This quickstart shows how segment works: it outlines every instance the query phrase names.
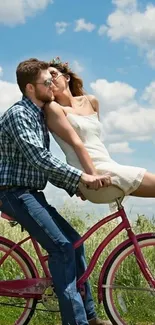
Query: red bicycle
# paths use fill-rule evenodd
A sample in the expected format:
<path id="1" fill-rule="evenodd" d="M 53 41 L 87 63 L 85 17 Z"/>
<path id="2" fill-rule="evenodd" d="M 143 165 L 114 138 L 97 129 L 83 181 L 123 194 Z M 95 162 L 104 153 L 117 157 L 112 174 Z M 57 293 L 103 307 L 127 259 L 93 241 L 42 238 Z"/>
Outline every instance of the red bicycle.
<path id="1" fill-rule="evenodd" d="M 89 229 L 75 245 L 75 249 L 78 247 L 98 229 L 105 224 L 119 217 L 121 218 L 121 222 L 119 222 L 115 228 L 100 244 L 96 249 L 85 272 L 77 282 L 77 286 L 83 295 L 84 282 L 88 279 L 96 264 L 101 253 L 113 238 L 117 236 L 121 231 L 126 230 L 129 238 L 117 246 L 110 254 L 104 263 L 101 269 L 98 281 L 98 302 L 103 304 L 106 312 L 113 325 L 139 325 L 146 324 L 139 320 L 139 312 L 144 314 L 145 318 L 150 322 L 148 324 L 155 324 L 155 274 L 153 275 L 155 268 L 155 233 L 147 233 L 135 235 L 132 230 L 126 214 L 122 205 L 117 200 L 118 211 L 101 220 Z M 24 325 L 28 324 L 36 308 L 36 304 L 42 302 L 48 311 L 58 311 L 57 299 L 47 265 L 48 256 L 43 254 L 38 243 L 30 236 L 29 236 L 17 243 L 0 236 L 0 305 L 7 308 L 6 317 L 6 324 L 8 324 L 7 319 L 7 315 L 9 315 L 9 306 L 14 325 Z M 43 277 L 41 275 L 29 254 L 20 246 L 27 241 L 32 242 L 43 272 Z M 2 213 L 1 216 L 9 219 L 9 217 Z M 124 276 L 120 278 L 120 272 L 122 275 L 122 269 Z"/>

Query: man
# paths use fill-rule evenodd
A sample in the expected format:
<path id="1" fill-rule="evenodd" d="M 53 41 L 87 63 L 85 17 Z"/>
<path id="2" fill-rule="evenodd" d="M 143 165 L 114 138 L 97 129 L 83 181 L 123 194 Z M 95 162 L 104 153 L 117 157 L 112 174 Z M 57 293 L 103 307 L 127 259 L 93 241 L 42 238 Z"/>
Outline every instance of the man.
<path id="1" fill-rule="evenodd" d="M 1 211 L 11 216 L 21 224 L 40 244 L 49 253 L 49 268 L 52 275 L 53 281 L 58 298 L 63 325 L 102 325 L 107 324 L 97 319 L 94 309 L 94 305 L 88 281 L 85 286 L 86 295 L 84 304 L 79 293 L 76 288 L 76 275 L 80 276 L 84 271 L 86 266 L 85 262 L 83 246 L 74 251 L 73 244 L 79 238 L 79 234 L 62 218 L 54 208 L 48 204 L 42 191 L 46 187 L 47 180 L 56 186 L 65 189 L 71 197 L 77 193 L 79 181 L 83 183 L 88 187 L 97 189 L 110 183 L 110 179 L 108 179 L 103 176 L 94 176 L 88 175 L 62 162 L 51 154 L 49 150 L 49 135 L 46 127 L 43 110 L 45 104 L 53 99 L 52 88 L 52 81 L 50 73 L 48 70 L 48 63 L 34 59 L 30 59 L 19 64 L 16 72 L 18 85 L 23 95 L 22 100 L 18 102 L 8 109 L 0 119 L 0 206 Z"/>

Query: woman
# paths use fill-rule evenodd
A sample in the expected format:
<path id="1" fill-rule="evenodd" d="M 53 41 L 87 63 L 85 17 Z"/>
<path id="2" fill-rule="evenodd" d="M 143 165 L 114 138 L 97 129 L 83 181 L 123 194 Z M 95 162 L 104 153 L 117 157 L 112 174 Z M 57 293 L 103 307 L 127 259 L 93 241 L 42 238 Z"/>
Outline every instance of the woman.
<path id="1" fill-rule="evenodd" d="M 56 100 L 45 106 L 45 111 L 48 128 L 61 148 L 65 155 L 68 163 L 73 166 L 83 170 L 90 174 L 110 174 L 111 178 L 111 186 L 101 188 L 97 191 L 88 189 L 81 184 L 79 189 L 85 198 L 94 203 L 109 203 L 113 202 L 118 198 L 122 198 L 127 195 L 131 195 L 141 197 L 155 197 L 155 175 L 147 172 L 145 168 L 121 165 L 112 160 L 101 139 L 101 131 L 102 125 L 99 120 L 99 107 L 97 99 L 93 96 L 84 93 L 82 80 L 73 72 L 72 72 L 67 63 L 62 63 L 59 58 L 57 58 L 50 62 L 50 69 L 49 67 L 53 82 L 53 93 Z"/>

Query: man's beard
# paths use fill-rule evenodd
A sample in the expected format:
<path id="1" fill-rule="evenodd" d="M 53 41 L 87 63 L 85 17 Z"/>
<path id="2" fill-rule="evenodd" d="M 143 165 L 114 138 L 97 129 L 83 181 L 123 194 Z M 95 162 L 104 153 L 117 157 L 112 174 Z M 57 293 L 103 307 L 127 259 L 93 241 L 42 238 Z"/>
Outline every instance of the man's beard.
<path id="1" fill-rule="evenodd" d="M 48 103 L 54 100 L 54 96 L 53 95 L 41 94 L 40 91 L 39 92 L 36 88 L 35 93 L 36 99 L 43 102 L 44 103 Z"/>

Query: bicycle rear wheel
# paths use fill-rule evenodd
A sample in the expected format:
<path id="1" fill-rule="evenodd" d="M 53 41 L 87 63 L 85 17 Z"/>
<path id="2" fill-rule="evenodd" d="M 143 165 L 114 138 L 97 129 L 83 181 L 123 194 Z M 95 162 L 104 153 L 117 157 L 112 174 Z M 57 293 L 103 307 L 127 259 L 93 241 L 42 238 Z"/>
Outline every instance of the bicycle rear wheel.
<path id="1" fill-rule="evenodd" d="M 102 286 L 103 300 L 104 307 L 107 314 L 113 325 L 150 325 L 155 324 L 155 290 L 150 290 L 150 287 L 141 272 L 136 260 L 134 253 L 134 248 L 133 243 L 129 242 L 117 252 L 110 261 L 103 278 Z M 155 278 L 155 234 L 146 234 L 146 236 L 138 240 L 141 249 L 147 262 L 149 268 Z"/>
<path id="2" fill-rule="evenodd" d="M 28 324 L 35 310 L 37 301 L 36 299 L 30 299 L 11 297 L 0 296 L 0 308 L 1 312 L 0 319 L 0 325 L 24 325 Z M 7 258 L 0 267 L 0 280 L 10 280 L 21 279 L 34 278 L 35 274 L 33 269 L 28 260 L 22 255 L 21 251 L 17 248 L 12 251 Z M 0 241 L 0 259 L 7 253 L 12 246 L 11 241 L 10 243 L 2 239 Z"/>

